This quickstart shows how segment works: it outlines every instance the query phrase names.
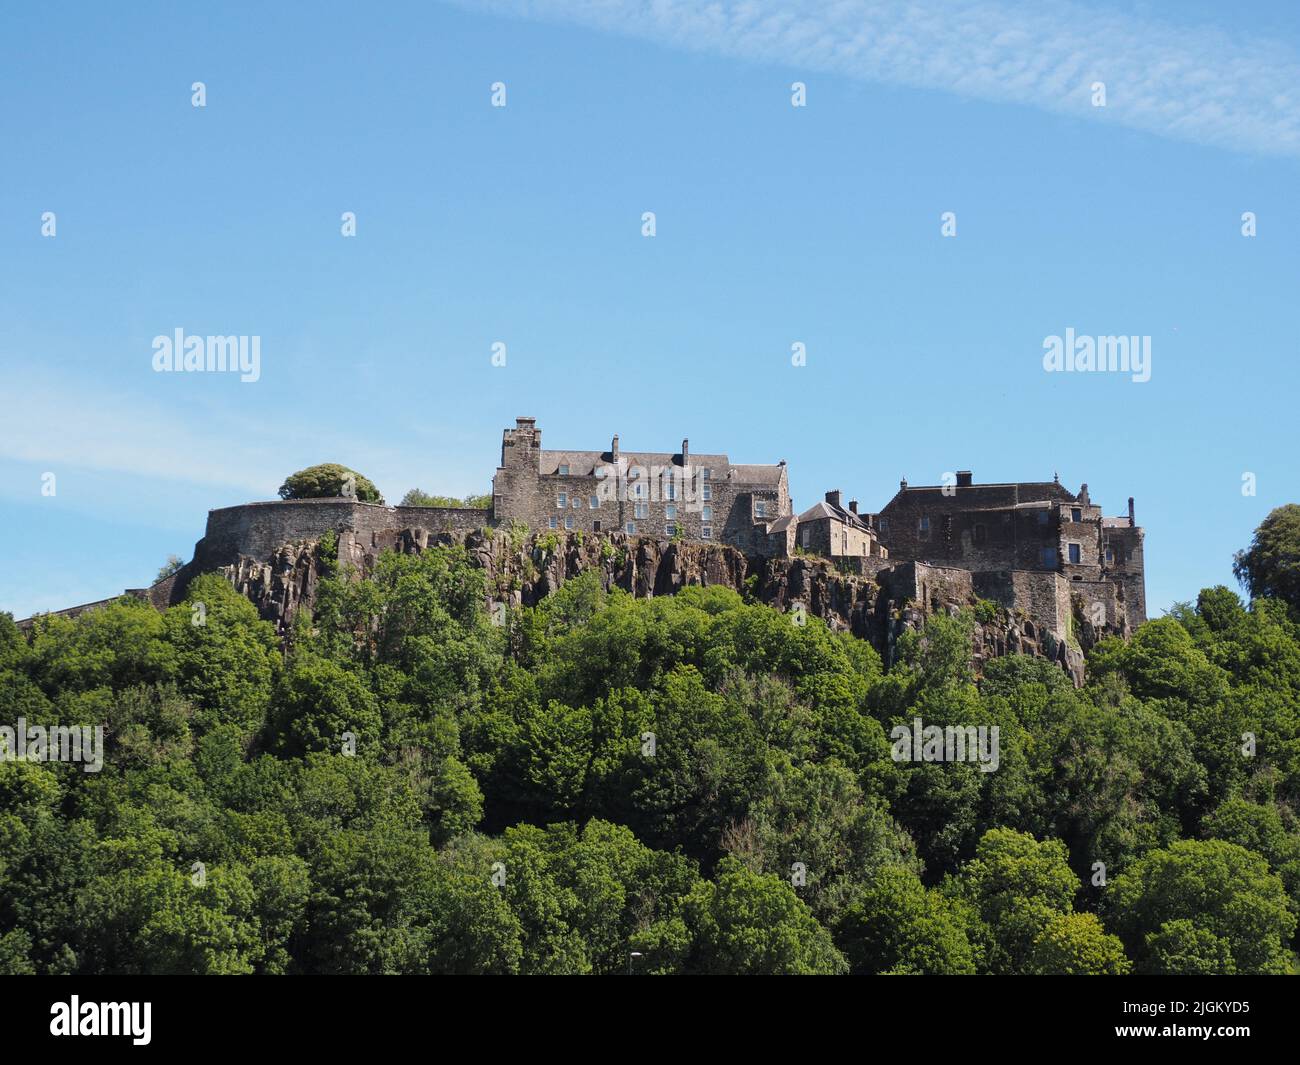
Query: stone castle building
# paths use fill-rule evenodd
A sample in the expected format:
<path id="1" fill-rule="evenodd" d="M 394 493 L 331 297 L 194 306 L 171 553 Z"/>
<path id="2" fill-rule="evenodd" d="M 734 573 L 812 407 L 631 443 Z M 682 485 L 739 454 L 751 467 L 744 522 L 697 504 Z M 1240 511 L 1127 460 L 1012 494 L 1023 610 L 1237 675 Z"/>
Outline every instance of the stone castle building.
<path id="1" fill-rule="evenodd" d="M 976 572 L 1011 571 L 1056 573 L 1076 587 L 1071 590 L 1083 595 L 1117 592 L 1131 629 L 1146 618 L 1142 529 L 1136 526 L 1132 497 L 1125 517 L 1106 517 L 1090 498 L 1086 483 L 1076 495 L 1055 481 L 976 485 L 970 471 L 959 471 L 952 485 L 916 487 L 903 480 L 894 498 L 870 520 L 892 558 L 912 560 Z"/>
<path id="2" fill-rule="evenodd" d="M 544 450 L 535 418 L 520 418 L 504 434 L 489 509 L 393 506 L 340 498 L 261 502 L 212 510 L 192 560 L 179 573 L 131 593 L 162 607 L 178 600 L 191 577 L 209 571 L 271 574 L 295 553 L 289 547 L 317 541 L 329 531 L 338 535 L 339 559 L 365 570 L 384 550 L 414 550 L 499 527 L 526 524 L 533 532 L 611 536 L 671 555 L 674 541 L 737 548 L 750 568 L 772 568 L 783 559 L 801 573 L 809 556 L 829 559 L 842 574 L 868 578 L 881 591 L 885 612 L 912 602 L 932 610 L 986 598 L 1004 607 L 1033 642 L 1050 632 L 1058 659 L 1065 662 L 1078 624 L 1095 633 L 1130 634 L 1145 618 L 1143 530 L 1136 526 L 1131 497 L 1126 517 L 1105 517 L 1089 496 L 1087 485 L 1071 494 L 1059 481 L 975 484 L 969 471 L 958 473 L 953 485 L 913 487 L 906 482 L 878 513 L 861 512 L 855 499 L 843 507 L 838 489 L 797 515 L 790 498 L 786 464 L 734 464 L 727 454 L 693 454 L 686 439 L 678 452 L 625 452 L 615 435 L 607 451 Z M 1081 677 L 1081 654 L 1070 668 Z M 63 610 L 72 615 L 97 604 Z"/>
<path id="3" fill-rule="evenodd" d="M 1008 593 L 1014 601 L 1033 575 L 1058 578 L 1069 585 L 1060 590 L 1037 581 L 1036 598 L 1068 602 L 1073 594 L 1094 605 L 1109 626 L 1122 620 L 1129 631 L 1146 619 L 1142 530 L 1136 526 L 1131 497 L 1127 517 L 1105 517 L 1089 496 L 1086 483 L 1076 495 L 1055 481 L 975 484 L 970 470 L 958 472 L 952 485 L 913 487 L 903 480 L 896 495 L 877 513 L 860 513 L 856 499 L 844 507 L 839 489 L 796 516 L 789 493 L 786 464 L 733 464 L 726 454 L 691 454 L 687 439 L 677 453 L 621 451 L 617 435 L 607 451 L 545 450 L 534 418 L 521 418 L 503 434 L 501 463 L 494 477 L 492 519 L 498 524 L 522 521 L 531 528 L 722 542 L 753 556 L 783 558 L 801 554 L 821 555 L 865 576 L 905 562 L 981 575 L 983 588 L 1000 588 L 994 575 L 1006 575 L 1005 588 L 1020 583 L 1021 591 Z"/>
<path id="4" fill-rule="evenodd" d="M 504 430 L 500 465 L 493 479 L 492 512 L 496 524 L 525 523 L 535 530 L 577 531 L 722 542 L 752 554 L 768 554 L 768 527 L 776 520 L 791 513 L 786 464 L 734 464 L 726 454 L 692 454 L 685 438 L 678 453 L 621 451 L 617 434 L 606 451 L 543 450 L 540 431 L 533 418 L 517 418 L 515 428 Z"/>

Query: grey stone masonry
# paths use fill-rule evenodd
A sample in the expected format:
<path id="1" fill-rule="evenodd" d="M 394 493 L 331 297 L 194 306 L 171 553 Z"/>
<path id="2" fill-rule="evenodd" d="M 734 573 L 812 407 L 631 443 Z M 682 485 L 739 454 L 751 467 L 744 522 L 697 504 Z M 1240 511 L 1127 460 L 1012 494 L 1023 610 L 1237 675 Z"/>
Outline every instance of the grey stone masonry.
<path id="1" fill-rule="evenodd" d="M 1091 501 L 1086 483 L 1074 494 L 1055 481 L 976 484 L 970 471 L 957 472 L 951 485 L 912 487 L 905 482 L 879 513 L 859 513 L 856 499 L 844 507 L 838 489 L 798 516 L 792 512 L 786 464 L 735 464 L 726 453 L 696 453 L 686 439 L 675 452 L 624 451 L 616 434 L 607 451 L 545 450 L 535 418 L 520 417 L 504 432 L 490 509 L 390 506 L 333 498 L 252 503 L 209 511 L 205 533 L 186 567 L 149 588 L 128 591 L 161 607 L 177 601 L 197 573 L 266 564 L 286 547 L 338 533 L 340 557 L 360 563 L 389 549 L 521 522 L 542 536 L 550 530 L 655 541 L 692 541 L 734 547 L 750 560 L 787 560 L 796 555 L 823 555 L 837 570 L 866 576 L 907 574 L 908 588 L 898 587 L 897 597 L 940 600 L 934 590 L 946 582 L 964 595 L 991 599 L 1032 619 L 1027 624 L 1067 634 L 1073 624 L 1126 634 L 1146 620 L 1143 538 L 1130 497 L 1126 516 L 1108 517 Z M 101 603 L 66 610 L 71 615 Z"/>
<path id="2" fill-rule="evenodd" d="M 541 432 L 533 418 L 518 418 L 514 428 L 504 430 L 500 463 L 493 480 L 493 517 L 498 526 L 520 521 L 536 531 L 578 531 L 721 542 L 752 554 L 767 555 L 767 526 L 791 511 L 785 462 L 763 465 L 733 463 L 726 454 L 693 454 L 686 439 L 678 452 L 632 452 L 622 450 L 616 435 L 607 451 L 551 450 L 541 448 Z"/>

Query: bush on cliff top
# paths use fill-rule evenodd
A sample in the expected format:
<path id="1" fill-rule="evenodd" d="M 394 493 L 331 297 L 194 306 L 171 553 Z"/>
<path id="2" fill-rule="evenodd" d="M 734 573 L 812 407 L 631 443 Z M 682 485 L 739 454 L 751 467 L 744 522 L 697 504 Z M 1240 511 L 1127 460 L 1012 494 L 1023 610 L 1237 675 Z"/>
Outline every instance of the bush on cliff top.
<path id="1" fill-rule="evenodd" d="M 373 483 L 366 477 L 347 467 L 333 463 L 325 463 L 306 468 L 288 476 L 277 492 L 285 500 L 317 498 L 348 497 L 352 495 L 361 502 L 384 503 L 383 498 Z"/>

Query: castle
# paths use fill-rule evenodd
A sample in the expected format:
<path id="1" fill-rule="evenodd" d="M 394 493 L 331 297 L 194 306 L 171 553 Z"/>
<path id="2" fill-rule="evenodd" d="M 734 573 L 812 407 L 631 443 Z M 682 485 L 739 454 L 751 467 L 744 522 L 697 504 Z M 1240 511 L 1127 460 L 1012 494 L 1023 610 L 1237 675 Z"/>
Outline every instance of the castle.
<path id="1" fill-rule="evenodd" d="M 794 513 L 785 464 L 734 464 L 726 453 L 693 454 L 686 439 L 678 452 L 626 452 L 615 435 L 607 451 L 543 450 L 536 419 L 522 417 L 504 431 L 489 509 L 391 506 L 341 498 L 287 500 L 213 509 L 191 563 L 147 589 L 127 590 L 161 608 L 178 601 L 190 579 L 211 569 L 225 572 L 237 585 L 262 582 L 269 614 L 284 628 L 296 603 L 291 570 L 304 564 L 291 548 L 336 533 L 340 560 L 366 570 L 383 550 L 412 550 L 498 528 L 592 536 L 629 544 L 659 542 L 655 557 L 677 556 L 672 546 L 684 543 L 735 551 L 732 564 L 713 557 L 714 574 L 691 574 L 686 580 L 735 580 L 735 567 L 765 567 L 764 581 L 778 581 L 772 567 L 783 563 L 803 581 L 803 560 L 827 559 L 836 573 L 871 581 L 886 613 L 914 602 L 930 612 L 957 604 L 989 599 L 1020 619 L 1014 646 L 1050 637 L 1048 651 L 1081 676 L 1076 633 L 1081 622 L 1091 638 L 1107 633 L 1127 635 L 1146 619 L 1142 529 L 1136 525 L 1132 498 L 1125 517 L 1104 517 L 1084 484 L 1076 495 L 1054 481 L 980 484 L 965 470 L 936 486 L 912 486 L 905 482 L 879 512 L 860 511 L 856 499 L 843 506 L 838 489 L 799 514 Z M 640 584 L 630 570 L 624 579 L 649 594 L 660 594 L 656 583 Z M 101 604 L 89 604 L 59 612 L 71 615 Z M 311 585 L 310 575 L 297 574 L 301 587 Z M 863 629 L 876 624 L 859 616 Z M 680 578 L 668 573 L 667 588 Z"/>
<path id="2" fill-rule="evenodd" d="M 860 513 L 856 499 L 843 506 L 839 489 L 797 515 L 793 514 L 785 461 L 772 465 L 733 464 L 726 454 L 692 454 L 685 439 L 679 453 L 621 452 L 617 435 L 606 452 L 545 450 L 534 418 L 518 418 L 515 428 L 504 430 L 500 465 L 493 480 L 492 515 L 496 524 L 523 522 L 532 528 L 723 542 L 753 557 L 785 558 L 801 553 L 823 556 L 866 576 L 907 561 L 981 574 L 1052 573 L 1069 584 L 1065 591 L 1108 606 L 1106 616 L 1122 609 L 1129 631 L 1146 619 L 1142 537 L 1130 497 L 1127 517 L 1104 517 L 1100 507 L 1091 502 L 1086 484 L 1074 495 L 1058 481 L 976 485 L 970 471 L 958 471 L 948 485 L 916 487 L 902 481 L 896 495 L 877 513 Z"/>

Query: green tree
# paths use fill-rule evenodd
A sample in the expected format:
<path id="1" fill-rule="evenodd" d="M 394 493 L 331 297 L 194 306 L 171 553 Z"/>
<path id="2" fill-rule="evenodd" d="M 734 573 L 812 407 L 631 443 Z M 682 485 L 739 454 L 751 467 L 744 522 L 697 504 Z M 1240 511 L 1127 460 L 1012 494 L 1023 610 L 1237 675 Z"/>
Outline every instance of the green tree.
<path id="1" fill-rule="evenodd" d="M 1113 880 L 1108 891 L 1110 924 L 1124 941 L 1139 973 L 1179 972 L 1180 959 L 1193 959 L 1189 971 L 1252 974 L 1285 973 L 1290 967 L 1289 941 L 1296 925 L 1281 881 L 1269 871 L 1266 859 L 1235 844 L 1219 840 L 1198 841 L 1186 840 L 1149 854 Z"/>
<path id="2" fill-rule="evenodd" d="M 1100 920 L 1093 913 L 1071 913 L 1053 916 L 1036 936 L 1027 961 L 1026 972 L 1047 975 L 1125 975 L 1132 969 L 1119 938 L 1105 932 Z"/>
<path id="3" fill-rule="evenodd" d="M 753 873 L 729 857 L 720 864 L 715 881 L 700 881 L 683 902 L 681 915 L 650 929 L 633 941 L 647 954 L 647 968 L 656 971 L 710 974 L 775 975 L 831 975 L 847 972 L 848 966 L 829 935 L 795 893 L 789 881 L 776 876 Z"/>
<path id="4" fill-rule="evenodd" d="M 869 886 L 836 923 L 836 943 L 845 954 L 854 973 L 865 974 L 895 973 L 904 974 L 968 975 L 976 973 L 975 958 L 960 907 L 934 889 L 927 889 L 913 870 L 898 866 L 889 866 L 881 869 Z"/>
<path id="5" fill-rule="evenodd" d="M 980 841 L 974 858 L 945 884 L 948 895 L 967 901 L 983 923 L 974 933 L 984 954 L 984 964 L 992 973 L 1009 974 L 1028 971 L 1035 943 L 1054 918 L 1070 914 L 1079 882 L 1067 864 L 1065 847 L 1057 840 L 1036 841 L 1031 835 L 1001 828 L 988 831 Z"/>
<path id="6" fill-rule="evenodd" d="M 367 478 L 348 467 L 333 463 L 326 463 L 309 467 L 288 476 L 279 489 L 280 498 L 287 500 L 343 496 L 350 485 L 358 501 L 383 504 L 383 499 L 375 485 Z"/>
<path id="7" fill-rule="evenodd" d="M 1249 548 L 1235 553 L 1233 565 L 1234 574 L 1253 598 L 1275 597 L 1287 603 L 1292 610 L 1300 610 L 1300 504 L 1287 504 L 1272 510 L 1256 530 Z"/>
<path id="8" fill-rule="evenodd" d="M 417 487 L 407 491 L 400 502 L 399 506 L 485 509 L 490 509 L 492 502 L 492 495 L 467 495 L 462 500 L 455 497 L 429 494 Z"/>

